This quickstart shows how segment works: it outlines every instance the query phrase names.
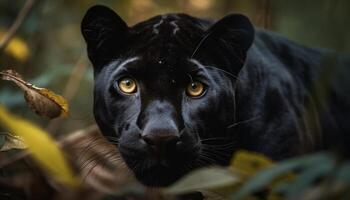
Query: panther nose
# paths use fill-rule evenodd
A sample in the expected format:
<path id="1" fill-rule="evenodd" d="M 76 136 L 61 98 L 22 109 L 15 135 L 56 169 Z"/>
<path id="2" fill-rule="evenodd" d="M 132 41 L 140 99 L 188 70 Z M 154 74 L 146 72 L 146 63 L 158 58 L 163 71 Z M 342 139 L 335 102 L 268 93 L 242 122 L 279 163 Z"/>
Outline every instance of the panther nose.
<path id="1" fill-rule="evenodd" d="M 141 137 L 147 143 L 149 147 L 151 147 L 154 152 L 155 150 L 155 153 L 159 153 L 161 154 L 165 153 L 166 149 L 173 149 L 177 147 L 175 146 L 179 143 L 180 139 L 178 136 L 174 135 L 154 134 L 148 134 Z"/>

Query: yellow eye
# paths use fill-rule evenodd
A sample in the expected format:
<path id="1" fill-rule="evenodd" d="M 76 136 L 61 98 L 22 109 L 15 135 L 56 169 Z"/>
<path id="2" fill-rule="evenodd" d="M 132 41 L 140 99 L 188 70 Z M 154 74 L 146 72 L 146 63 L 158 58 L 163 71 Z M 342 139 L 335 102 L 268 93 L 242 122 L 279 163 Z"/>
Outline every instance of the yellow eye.
<path id="1" fill-rule="evenodd" d="M 118 83 L 118 87 L 119 87 L 121 91 L 127 94 L 131 94 L 136 92 L 137 88 L 137 86 L 136 81 L 135 81 L 131 78 L 125 77 L 127 78 L 122 78 Z"/>
<path id="2" fill-rule="evenodd" d="M 197 97 L 203 94 L 205 90 L 205 87 L 204 86 L 201 82 L 195 81 L 191 83 L 190 83 L 187 88 L 186 91 L 187 95 L 191 97 Z"/>

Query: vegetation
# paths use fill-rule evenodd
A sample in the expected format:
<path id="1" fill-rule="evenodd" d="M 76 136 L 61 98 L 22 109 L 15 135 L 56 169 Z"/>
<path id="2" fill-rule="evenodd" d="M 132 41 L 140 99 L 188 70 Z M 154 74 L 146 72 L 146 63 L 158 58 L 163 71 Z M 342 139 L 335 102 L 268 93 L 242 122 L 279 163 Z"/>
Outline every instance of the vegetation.
<path id="1" fill-rule="evenodd" d="M 83 42 L 79 29 L 80 20 L 88 7 L 97 3 L 102 3 L 111 6 L 132 25 L 153 15 L 168 12 L 184 12 L 203 17 L 219 18 L 230 12 L 241 12 L 249 16 L 257 26 L 273 30 L 306 45 L 330 48 L 342 52 L 350 52 L 349 21 L 348 11 L 350 7 L 350 2 L 346 0 L 297 1 L 245 0 L 125 0 L 115 1 L 109 0 L 97 1 L 87 0 L 75 1 L 61 0 L 53 1 L 37 0 L 15 1 L 5 0 L 0 2 L 0 80 L 0 116 L 0 199 L 52 199 L 201 199 L 202 194 L 209 199 L 350 199 L 350 162 L 331 152 L 323 152 L 307 155 L 276 163 L 261 155 L 251 152 L 239 151 L 234 155 L 230 166 L 224 168 L 216 167 L 197 170 L 167 188 L 157 189 L 145 188 L 136 181 L 122 161 L 115 148 L 103 139 L 94 123 L 92 115 L 92 70 L 87 59 Z M 51 91 L 58 91 L 62 96 L 56 94 Z M 13 70 L 20 72 L 24 77 Z M 11 113 L 16 113 L 20 118 Z"/>

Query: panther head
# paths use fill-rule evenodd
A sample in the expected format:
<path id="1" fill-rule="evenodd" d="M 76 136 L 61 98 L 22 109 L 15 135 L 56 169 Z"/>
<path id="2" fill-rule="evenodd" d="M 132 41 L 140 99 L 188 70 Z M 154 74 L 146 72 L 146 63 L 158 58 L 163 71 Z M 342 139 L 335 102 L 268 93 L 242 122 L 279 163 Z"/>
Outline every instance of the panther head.
<path id="1" fill-rule="evenodd" d="M 157 16 L 132 26 L 128 26 L 113 10 L 103 6 L 94 6 L 88 10 L 81 24 L 82 33 L 87 44 L 88 56 L 94 67 L 94 113 L 96 121 L 105 137 L 117 146 L 126 164 L 143 184 L 151 186 L 166 186 L 194 168 L 211 165 L 224 165 L 228 163 L 235 148 L 235 140 L 236 134 L 228 129 L 229 125 L 233 123 L 235 108 L 235 89 L 236 77 L 243 66 L 247 51 L 254 40 L 254 28 L 250 22 L 245 16 L 237 14 L 231 14 L 215 22 L 200 19 L 184 14 L 170 14 Z"/>

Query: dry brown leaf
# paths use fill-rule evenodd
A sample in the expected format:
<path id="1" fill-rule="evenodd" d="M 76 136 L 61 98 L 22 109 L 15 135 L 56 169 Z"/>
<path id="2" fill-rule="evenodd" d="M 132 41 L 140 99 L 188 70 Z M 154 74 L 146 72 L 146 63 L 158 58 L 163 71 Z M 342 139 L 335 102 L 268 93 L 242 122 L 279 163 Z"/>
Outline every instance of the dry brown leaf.
<path id="1" fill-rule="evenodd" d="M 5 141 L 3 145 L 0 149 L 0 151 L 6 151 L 14 149 L 26 149 L 27 147 L 27 145 L 23 142 L 23 138 L 19 136 L 10 134 L 11 133 L 0 133 L 5 135 Z"/>
<path id="2" fill-rule="evenodd" d="M 45 88 L 40 88 L 33 85 L 23 80 L 20 74 L 13 70 L 5 70 L 0 72 L 0 78 L 4 80 L 12 81 L 21 88 L 24 92 L 24 96 L 27 103 L 36 113 L 42 116 L 45 116 L 51 119 L 61 116 L 67 116 L 68 112 L 68 104 L 65 99 L 61 96 L 56 94 L 49 90 Z"/>
<path id="3" fill-rule="evenodd" d="M 60 143 L 63 148 L 72 159 L 74 163 L 79 169 L 80 173 L 83 178 L 83 183 L 99 192 L 110 194 L 117 191 L 126 186 L 134 186 L 138 185 L 131 171 L 127 168 L 120 155 L 116 147 L 108 142 L 102 135 L 96 125 L 94 125 L 85 129 L 79 130 L 63 138 Z"/>
<path id="4" fill-rule="evenodd" d="M 27 199 L 38 199 L 38 195 L 43 196 L 39 199 L 75 200 L 83 199 L 86 200 L 97 200 L 106 197 L 117 196 L 122 195 L 121 199 L 148 200 L 154 200 L 175 199 L 167 196 L 160 190 L 153 188 L 145 188 L 136 180 L 131 171 L 127 168 L 115 146 L 109 143 L 103 136 L 96 125 L 76 131 L 60 138 L 58 144 L 65 153 L 70 162 L 72 168 L 78 171 L 82 181 L 81 186 L 72 190 L 53 180 L 39 168 L 31 163 L 30 154 L 22 154 L 11 159 L 13 162 L 5 162 L 5 164 L 0 163 L 0 168 L 6 167 L 11 168 L 14 162 L 25 161 L 33 172 L 30 171 L 29 177 L 24 177 L 21 173 L 10 179 L 6 179 L 0 178 L 0 188 L 4 186 L 11 189 L 25 193 Z M 49 191 L 51 192 L 48 194 L 44 192 Z"/>

